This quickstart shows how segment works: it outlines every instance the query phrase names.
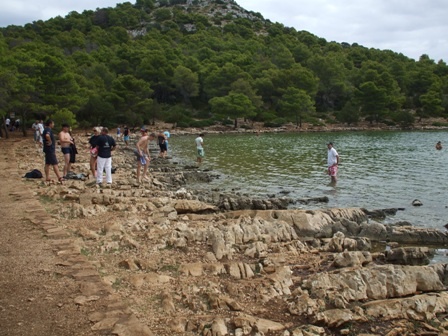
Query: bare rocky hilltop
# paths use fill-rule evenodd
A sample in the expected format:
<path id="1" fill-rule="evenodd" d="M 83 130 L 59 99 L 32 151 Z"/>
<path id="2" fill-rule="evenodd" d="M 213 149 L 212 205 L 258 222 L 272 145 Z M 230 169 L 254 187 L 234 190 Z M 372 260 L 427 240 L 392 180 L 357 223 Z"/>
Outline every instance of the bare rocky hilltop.
<path id="1" fill-rule="evenodd" d="M 202 335 L 206 336 L 243 335 L 280 335 L 284 336 L 323 335 L 448 335 L 448 294 L 446 290 L 448 279 L 446 264 L 430 263 L 435 247 L 447 246 L 448 238 L 446 232 L 413 227 L 408 223 L 385 225 L 379 218 L 392 211 L 368 211 L 360 208 L 309 210 L 289 209 L 287 198 L 255 199 L 211 191 L 191 190 L 190 181 L 209 181 L 214 173 L 176 164 L 175 159 L 157 159 L 156 151 L 150 165 L 151 179 L 139 185 L 135 179 L 135 155 L 120 142 L 113 158 L 113 166 L 117 168 L 111 188 L 97 187 L 93 179 L 70 179 L 62 184 L 45 184 L 43 180 L 21 178 L 25 173 L 36 168 L 43 171 L 41 150 L 29 139 L 14 138 L 0 141 L 3 185 L 1 189 L 2 238 L 0 259 L 2 266 L 0 305 L 0 335 Z M 79 134 L 76 138 L 79 150 L 78 161 L 73 168 L 76 173 L 88 175 L 87 136 Z"/>

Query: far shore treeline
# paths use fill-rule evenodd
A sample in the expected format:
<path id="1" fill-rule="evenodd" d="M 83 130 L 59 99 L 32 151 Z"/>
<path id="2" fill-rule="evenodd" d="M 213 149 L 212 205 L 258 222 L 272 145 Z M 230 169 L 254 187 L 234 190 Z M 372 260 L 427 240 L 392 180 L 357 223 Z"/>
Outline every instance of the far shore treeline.
<path id="1" fill-rule="evenodd" d="M 37 21 L 23 25 L 0 28 L 0 115 L 3 126 L 6 117 L 20 118 L 24 133 L 34 119 L 54 118 L 80 127 L 152 124 L 156 120 L 172 123 L 177 127 L 204 127 L 219 123 L 236 124 L 237 118 L 247 120 L 245 127 L 250 127 L 252 121 L 263 122 L 266 127 L 277 126 L 290 122 L 300 127 L 303 122 L 319 125 L 340 122 L 351 125 L 361 121 L 408 127 L 418 120 L 431 117 L 448 118 L 448 67 L 443 60 L 435 61 L 425 54 L 417 61 L 390 50 L 379 50 L 356 44 L 329 42 L 312 34 L 266 20 L 258 13 L 247 11 L 231 0 L 137 0 L 135 4 L 126 2 L 115 7 L 69 13 L 65 18 L 59 16 L 46 21 Z"/>

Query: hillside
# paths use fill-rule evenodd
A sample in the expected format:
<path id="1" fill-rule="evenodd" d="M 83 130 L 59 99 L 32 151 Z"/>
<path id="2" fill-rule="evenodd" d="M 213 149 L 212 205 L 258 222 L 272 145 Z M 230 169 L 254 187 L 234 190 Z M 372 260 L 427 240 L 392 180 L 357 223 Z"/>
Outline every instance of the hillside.
<path id="1" fill-rule="evenodd" d="M 232 0 L 167 0 L 163 1 L 139 0 L 134 4 L 127 2 L 112 8 L 100 8 L 94 11 L 72 12 L 64 18 L 60 17 L 0 29 L 1 98 L 0 115 L 12 114 L 30 124 L 34 118 L 53 118 L 79 126 L 128 124 L 133 125 L 150 124 L 159 119 L 179 127 L 204 127 L 220 123 L 231 123 L 239 117 L 275 126 L 291 122 L 301 127 L 303 122 L 319 126 L 336 122 L 352 125 L 362 121 L 373 123 L 384 122 L 390 126 L 409 127 L 418 119 L 447 117 L 448 68 L 443 61 L 437 63 L 423 55 L 418 62 L 389 50 L 380 50 L 353 44 L 329 42 L 306 31 L 301 31 L 264 19 L 261 14 L 247 11 Z"/>

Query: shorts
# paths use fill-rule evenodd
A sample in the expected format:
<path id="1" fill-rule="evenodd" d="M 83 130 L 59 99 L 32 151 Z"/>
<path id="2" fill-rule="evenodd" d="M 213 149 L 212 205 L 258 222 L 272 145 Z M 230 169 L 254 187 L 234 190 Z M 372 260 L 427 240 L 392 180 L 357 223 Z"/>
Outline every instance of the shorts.
<path id="1" fill-rule="evenodd" d="M 134 150 L 134 154 L 136 155 L 136 159 L 137 161 L 141 161 L 141 158 L 144 157 L 145 159 L 145 161 L 148 157 L 145 153 L 142 155 L 140 155 L 139 151 L 135 149 Z"/>
<path id="2" fill-rule="evenodd" d="M 128 136 L 124 136 L 124 141 L 129 141 L 130 140 L 130 136 L 126 135 Z"/>
<path id="3" fill-rule="evenodd" d="M 204 149 L 202 148 L 198 148 L 197 151 L 197 156 L 201 158 L 203 158 L 205 155 Z"/>
<path id="4" fill-rule="evenodd" d="M 54 151 L 50 152 L 45 152 L 45 164 L 48 165 L 57 165 L 58 163 L 58 159 L 57 161 L 56 155 Z"/>
<path id="5" fill-rule="evenodd" d="M 69 147 L 64 147 L 66 148 L 61 148 L 61 150 L 64 155 L 67 154 L 71 154 L 71 148 Z"/>
<path id="6" fill-rule="evenodd" d="M 159 144 L 160 150 L 161 152 L 165 152 L 167 151 L 167 147 L 166 143 L 162 143 L 164 144 Z"/>
<path id="7" fill-rule="evenodd" d="M 328 167 L 328 175 L 331 176 L 336 176 L 338 171 L 338 166 L 336 165 L 334 166 Z"/>

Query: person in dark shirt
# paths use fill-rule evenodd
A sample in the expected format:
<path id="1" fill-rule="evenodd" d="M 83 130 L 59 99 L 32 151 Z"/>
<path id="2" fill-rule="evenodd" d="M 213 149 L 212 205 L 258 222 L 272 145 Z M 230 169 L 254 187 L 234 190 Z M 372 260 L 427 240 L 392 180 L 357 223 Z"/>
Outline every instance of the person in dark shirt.
<path id="1" fill-rule="evenodd" d="M 111 186 L 112 182 L 112 152 L 116 147 L 116 143 L 113 137 L 108 135 L 109 131 L 107 127 L 102 127 L 101 134 L 96 141 L 96 147 L 98 151 L 97 158 L 97 185 L 101 185 L 103 181 L 103 170 L 106 174 L 106 183 Z"/>
<path id="2" fill-rule="evenodd" d="M 45 154 L 45 166 L 44 170 L 45 172 L 46 182 L 50 184 L 54 182 L 49 176 L 50 166 L 52 166 L 55 173 L 58 179 L 59 183 L 61 183 L 65 180 L 61 177 L 58 167 L 58 161 L 56 157 L 55 148 L 55 140 L 54 135 L 52 131 L 54 124 L 53 120 L 48 120 L 45 124 L 45 128 L 42 135 L 43 139 L 43 151 Z"/>
<path id="3" fill-rule="evenodd" d="M 167 153 L 167 150 L 166 135 L 161 131 L 160 130 L 157 136 L 158 140 L 158 144 L 160 149 L 159 157 L 165 158 Z"/>

